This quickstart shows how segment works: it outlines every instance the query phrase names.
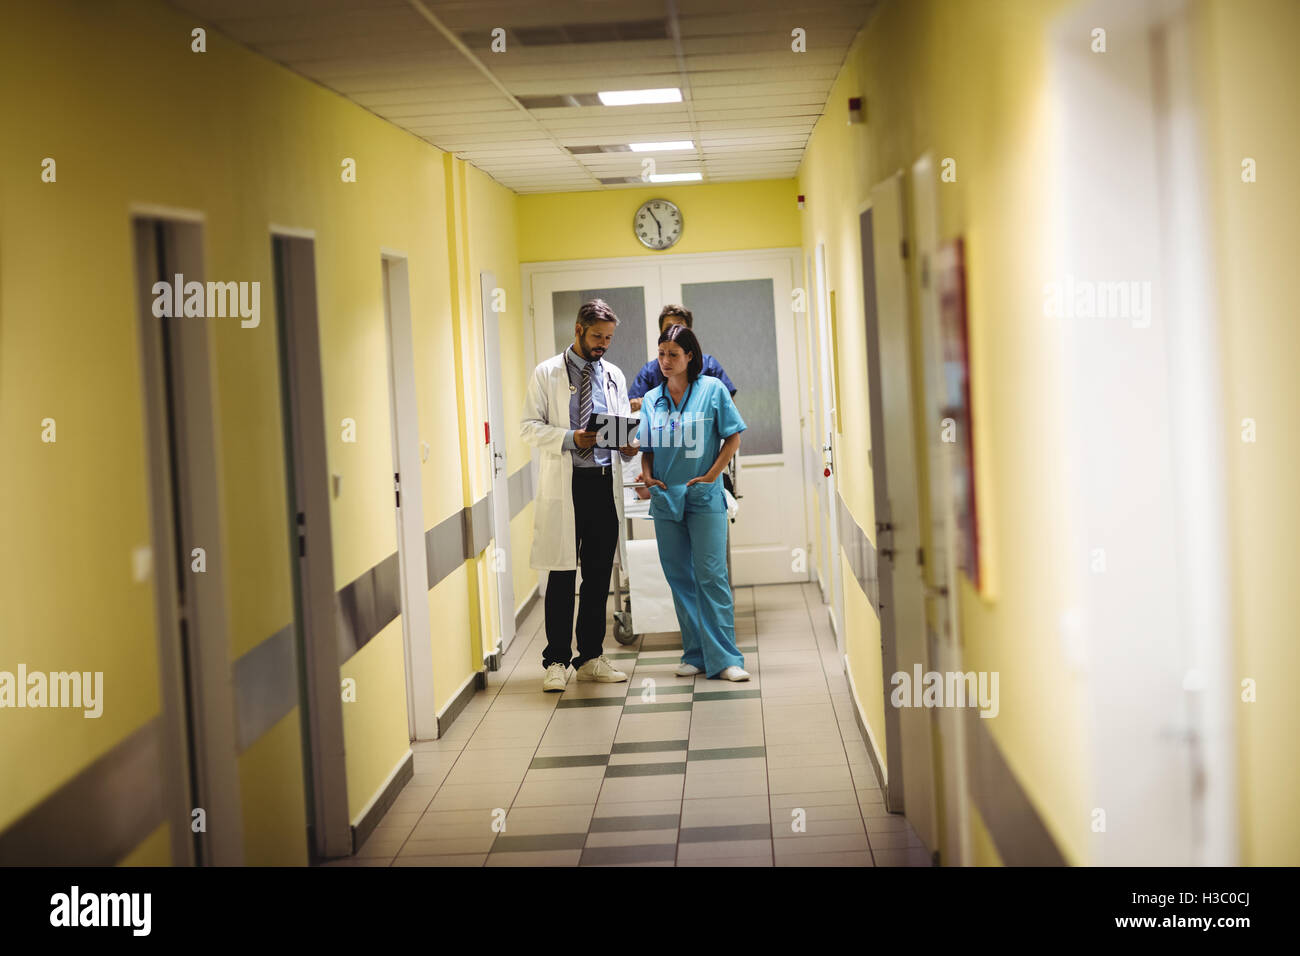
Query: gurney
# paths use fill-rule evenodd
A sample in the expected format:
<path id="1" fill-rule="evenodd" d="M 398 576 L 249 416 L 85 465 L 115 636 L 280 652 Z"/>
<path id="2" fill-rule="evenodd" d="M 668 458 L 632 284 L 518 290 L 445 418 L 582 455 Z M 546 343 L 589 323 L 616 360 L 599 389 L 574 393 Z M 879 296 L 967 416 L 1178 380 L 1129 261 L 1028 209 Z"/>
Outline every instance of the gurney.
<path id="1" fill-rule="evenodd" d="M 631 644 L 642 634 L 680 631 L 672 595 L 660 563 L 657 541 L 653 538 L 633 538 L 636 522 L 654 522 L 649 513 L 650 499 L 640 499 L 634 491 L 648 486 L 635 480 L 640 471 L 639 456 L 625 466 L 624 537 L 625 548 L 618 551 L 613 581 L 614 633 L 619 644 Z M 737 456 L 733 456 L 724 475 L 724 495 L 728 507 L 727 566 L 729 581 L 731 577 L 731 544 L 730 525 L 737 515 L 739 495 L 734 493 L 739 473 Z M 626 553 L 626 567 L 622 563 L 622 553 Z"/>

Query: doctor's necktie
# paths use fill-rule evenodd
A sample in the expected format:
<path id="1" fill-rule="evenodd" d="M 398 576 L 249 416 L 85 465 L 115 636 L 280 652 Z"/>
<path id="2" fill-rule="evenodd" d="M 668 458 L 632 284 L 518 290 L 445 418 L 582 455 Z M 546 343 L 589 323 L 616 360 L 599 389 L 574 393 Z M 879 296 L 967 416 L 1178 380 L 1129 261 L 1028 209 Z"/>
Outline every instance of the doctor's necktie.
<path id="1" fill-rule="evenodd" d="M 583 368 L 579 396 L 579 417 L 578 430 L 585 430 L 591 415 L 593 406 L 592 395 L 592 363 L 586 363 Z M 592 460 L 594 449 L 594 447 L 579 448 L 577 452 L 580 457 L 586 460 Z"/>

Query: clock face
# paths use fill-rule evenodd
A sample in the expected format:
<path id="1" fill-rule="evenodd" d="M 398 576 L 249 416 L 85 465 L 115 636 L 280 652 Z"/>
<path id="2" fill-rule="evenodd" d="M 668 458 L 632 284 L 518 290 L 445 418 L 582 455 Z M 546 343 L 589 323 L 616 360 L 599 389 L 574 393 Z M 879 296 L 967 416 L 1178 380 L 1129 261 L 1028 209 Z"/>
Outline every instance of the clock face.
<path id="1" fill-rule="evenodd" d="M 634 217 L 634 232 L 639 241 L 648 248 L 662 250 L 670 247 L 676 243 L 681 236 L 683 225 L 682 214 L 675 204 L 666 200 L 654 199 L 647 201 L 640 206 Z"/>

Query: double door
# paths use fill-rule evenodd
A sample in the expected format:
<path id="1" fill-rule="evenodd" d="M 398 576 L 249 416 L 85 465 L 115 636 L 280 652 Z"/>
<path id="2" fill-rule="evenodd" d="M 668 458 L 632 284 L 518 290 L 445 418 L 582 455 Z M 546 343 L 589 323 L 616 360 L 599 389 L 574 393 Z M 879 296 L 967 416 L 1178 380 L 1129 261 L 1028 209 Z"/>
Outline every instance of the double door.
<path id="1" fill-rule="evenodd" d="M 737 485 L 740 509 L 731 530 L 732 582 L 735 586 L 806 581 L 808 544 L 804 499 L 802 447 L 799 428 L 799 372 L 791 294 L 799 250 L 764 250 L 749 252 L 531 264 L 524 267 L 524 287 L 531 299 L 536 361 L 558 353 L 572 344 L 578 307 L 592 297 L 606 300 L 620 320 L 612 346 L 604 359 L 622 370 L 630 387 L 641 368 L 657 354 L 658 318 L 664 304 L 682 304 L 693 312 L 693 330 L 704 352 L 716 358 L 737 389 L 734 400 L 748 427 L 741 439 Z"/>

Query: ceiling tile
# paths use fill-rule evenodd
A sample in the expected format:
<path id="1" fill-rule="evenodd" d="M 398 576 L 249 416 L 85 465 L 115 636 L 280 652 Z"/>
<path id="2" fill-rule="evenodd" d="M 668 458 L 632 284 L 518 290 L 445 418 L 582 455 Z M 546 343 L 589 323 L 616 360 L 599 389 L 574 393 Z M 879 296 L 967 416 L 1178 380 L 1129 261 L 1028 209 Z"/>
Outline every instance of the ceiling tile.
<path id="1" fill-rule="evenodd" d="M 549 0 L 542 4 L 511 0 L 171 0 L 172 6 L 435 145 L 468 160 L 507 187 L 521 193 L 628 188 L 639 185 L 643 159 L 653 157 L 657 172 L 700 171 L 709 182 L 793 176 L 850 45 L 879 0 L 810 0 L 794 9 L 788 0 L 677 0 L 675 24 L 668 20 L 668 6 L 632 0 Z M 681 88 L 684 102 L 621 107 L 558 105 L 560 96 L 591 96 L 604 89 Z M 696 145 L 690 151 L 570 153 L 564 146 L 608 146 L 687 139 Z M 806 53 L 791 50 L 791 32 L 805 30 Z M 544 108 L 524 109 L 521 97 L 549 97 Z M 504 30 L 506 50 L 492 51 L 493 30 Z M 602 184 L 598 178 L 634 177 L 634 183 Z"/>

